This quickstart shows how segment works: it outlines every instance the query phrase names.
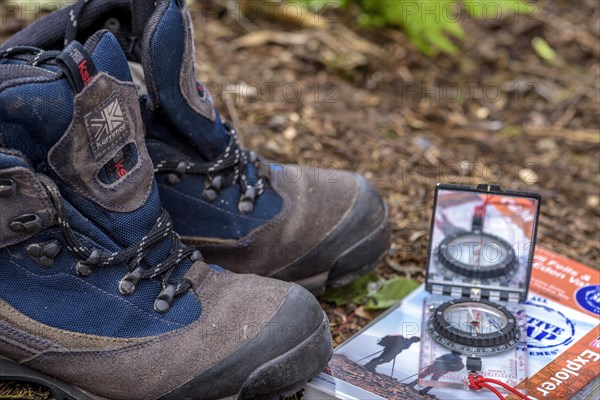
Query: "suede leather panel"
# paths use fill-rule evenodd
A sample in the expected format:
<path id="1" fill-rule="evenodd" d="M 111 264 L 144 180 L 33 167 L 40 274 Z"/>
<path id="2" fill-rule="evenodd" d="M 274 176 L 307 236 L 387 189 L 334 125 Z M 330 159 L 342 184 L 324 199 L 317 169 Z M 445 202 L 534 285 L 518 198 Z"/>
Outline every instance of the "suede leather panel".
<path id="1" fill-rule="evenodd" d="M 142 342 L 109 350 L 70 351 L 66 350 L 50 350 L 28 361 L 25 365 L 71 383 L 96 395 L 118 400 L 152 399 L 167 393 L 197 377 L 253 339 L 264 329 L 282 305 L 292 285 L 287 283 L 251 275 L 238 275 L 230 273 L 220 273 L 214 271 L 192 272 L 189 276 L 200 277 L 194 284 L 194 289 L 203 306 L 203 313 L 198 321 L 184 328 L 156 337 L 145 338 Z M 203 263 L 196 263 L 192 268 L 204 269 Z"/>
<path id="2" fill-rule="evenodd" d="M 21 342 L 23 341 L 16 341 L 12 339 L 6 337 L 0 336 L 0 353 L 5 357 L 18 362 L 22 362 L 33 356 L 39 352 L 36 351 L 28 347 Z"/>
<path id="3" fill-rule="evenodd" d="M 351 210 L 359 192 L 358 180 L 355 174 L 344 171 L 334 171 L 295 166 L 283 166 L 281 170 L 273 170 L 269 173 L 273 188 L 283 199 L 283 210 L 272 220 L 255 230 L 239 241 L 192 237 L 181 237 L 186 244 L 199 247 L 207 260 L 234 272 L 251 271 L 258 274 L 271 276 L 295 262 L 316 246 L 332 232 Z M 313 275 L 325 271 L 330 267 L 323 262 L 321 271 L 313 271 Z"/>
<path id="4" fill-rule="evenodd" d="M 194 68 L 195 59 L 194 50 L 193 28 L 191 16 L 188 8 L 184 7 L 181 11 L 184 22 L 185 30 L 185 49 L 181 66 L 179 82 L 181 93 L 191 108 L 197 113 L 214 122 L 216 118 L 216 114 L 211 97 L 206 88 L 204 88 L 204 95 L 202 98 L 199 94 L 195 77 Z"/>
<path id="5" fill-rule="evenodd" d="M 21 332 L 21 338 L 25 335 L 30 335 L 34 338 L 33 342 L 38 343 L 41 341 L 47 342 L 47 347 L 36 347 L 36 345 L 30 342 L 25 342 L 28 346 L 42 350 L 46 350 L 52 346 L 67 349 L 76 350 L 107 349 L 129 345 L 142 342 L 144 340 L 137 338 L 133 339 L 108 337 L 91 335 L 67 331 L 45 325 L 26 316 L 5 302 L 0 299 L 0 323 L 7 326 L 16 331 Z"/>
<path id="6" fill-rule="evenodd" d="M 135 211 L 145 204 L 150 194 L 153 180 L 153 168 L 144 141 L 144 129 L 139 108 L 137 89 L 136 84 L 120 81 L 104 73 L 100 73 L 75 97 L 73 119 L 67 131 L 50 151 L 48 156 L 49 164 L 62 180 L 80 195 L 111 211 L 124 213 Z M 90 121 L 99 113 L 98 106 L 113 99 L 117 100 L 122 113 L 124 130 L 105 145 L 94 150 L 96 133 L 90 130 Z M 115 183 L 109 185 L 102 182 L 99 177 L 100 170 L 120 152 L 127 144 L 133 144 L 137 147 L 138 159 L 137 164 L 123 177 Z"/>
<path id="7" fill-rule="evenodd" d="M 328 332 L 322 339 L 325 343 L 329 329 L 326 325 L 326 316 L 313 295 L 298 285 L 293 285 L 288 292 L 285 301 L 274 316 L 263 330 L 251 340 L 247 341 L 237 352 L 233 353 L 213 366 L 205 373 L 173 391 L 160 400 L 200 399 L 204 400 L 220 398 L 237 394 L 247 382 L 253 385 L 268 385 L 268 383 L 255 380 L 252 383 L 248 382 L 248 377 L 252 375 L 265 364 L 282 355 L 286 355 L 287 362 L 280 362 L 277 373 L 285 376 L 296 369 L 294 358 L 299 362 L 303 355 L 296 350 L 299 346 L 305 345 L 307 339 L 315 335 L 322 329 Z M 317 352 L 314 366 L 325 360 L 318 360 L 322 354 Z M 329 340 L 325 345 L 332 346 Z"/>
<path id="8" fill-rule="evenodd" d="M 12 180 L 16 185 L 16 193 L 8 197 L 0 197 L 0 240 L 0 249 L 26 240 L 34 235 L 23 232 L 14 232 L 9 227 L 10 223 L 13 219 L 26 214 L 36 214 L 41 220 L 42 224 L 41 228 L 45 229 L 53 225 L 56 220 L 56 211 L 49 198 L 44 188 L 35 175 L 33 171 L 23 167 L 14 167 L 0 170 L 0 179 L 5 179 Z"/>
<path id="9" fill-rule="evenodd" d="M 61 347 L 46 339 L 38 337 L 33 334 L 15 328 L 9 324 L 0 321 L 0 331 L 3 333 L 0 337 L 0 354 L 13 360 L 19 362 L 24 362 L 30 358 L 35 356 L 49 349 L 58 349 Z"/>
<path id="10" fill-rule="evenodd" d="M 201 285 L 204 280 L 213 269 L 204 262 L 202 261 L 196 261 L 192 266 L 185 274 L 184 279 L 192 283 L 193 287 L 197 287 Z"/>
<path id="11" fill-rule="evenodd" d="M 169 4 L 169 1 L 158 1 L 154 3 L 154 10 L 146 22 L 142 37 L 141 44 L 140 56 L 146 82 L 149 99 L 148 105 L 152 110 L 160 106 L 160 100 L 156 86 L 152 65 L 152 40 L 160 22 L 168 8 Z M 139 20 L 136 24 L 140 24 Z"/>

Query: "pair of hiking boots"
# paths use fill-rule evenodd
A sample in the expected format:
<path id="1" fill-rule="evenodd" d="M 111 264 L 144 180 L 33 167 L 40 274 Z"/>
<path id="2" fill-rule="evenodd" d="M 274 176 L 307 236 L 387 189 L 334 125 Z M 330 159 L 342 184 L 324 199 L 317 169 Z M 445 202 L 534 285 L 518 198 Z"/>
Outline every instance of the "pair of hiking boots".
<path id="1" fill-rule="evenodd" d="M 326 286 L 340 286 L 372 268 L 391 242 L 386 209 L 375 189 L 361 176 L 343 171 L 320 171 L 267 163 L 239 145 L 234 128 L 223 122 L 205 89 L 194 77 L 193 32 L 188 8 L 179 0 L 85 0 L 41 19 L 0 46 L 0 379 L 35 381 L 50 388 L 57 399 L 272 399 L 294 393 L 325 366 L 332 353 L 328 319 L 311 293 L 319 294 Z M 131 71 L 143 71 L 134 84 Z"/>

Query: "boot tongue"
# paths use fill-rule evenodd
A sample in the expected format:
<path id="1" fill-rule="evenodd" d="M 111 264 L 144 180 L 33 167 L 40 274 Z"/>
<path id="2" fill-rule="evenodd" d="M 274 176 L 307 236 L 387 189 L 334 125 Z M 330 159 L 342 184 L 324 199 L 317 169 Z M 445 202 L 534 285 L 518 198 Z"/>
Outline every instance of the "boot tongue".
<path id="1" fill-rule="evenodd" d="M 212 160 L 223 152 L 229 142 L 229 135 L 213 105 L 210 95 L 204 86 L 196 81 L 194 69 L 194 54 L 193 29 L 189 10 L 177 0 L 158 0 L 153 13 L 145 25 L 142 41 L 142 59 L 151 106 L 162 111 L 162 115 L 166 117 L 172 127 L 206 160 Z"/>
<path id="2" fill-rule="evenodd" d="M 143 124 L 141 118 L 137 86 L 131 82 L 130 70 L 125 56 L 116 38 L 108 31 L 102 31 L 91 37 L 83 47 L 74 42 L 65 49 L 59 58 L 63 61 L 61 66 L 76 94 L 73 100 L 73 115 L 70 127 L 50 151 L 48 158 L 49 164 L 68 189 L 62 192 L 76 208 L 105 232 L 122 247 L 138 244 L 151 230 L 163 211 L 154 182 L 152 163 L 146 149 Z M 149 265 L 155 265 L 167 258 L 172 250 L 172 241 L 166 237 L 145 258 Z M 179 267 L 174 278 L 184 273 L 189 265 L 187 260 L 183 268 Z"/>
<path id="3" fill-rule="evenodd" d="M 144 130 L 141 119 L 136 85 L 131 83 L 126 58 L 113 35 L 105 31 L 91 37 L 84 47 L 76 42 L 71 42 L 58 57 L 59 64 L 76 94 L 73 100 L 73 114 L 71 123 L 65 133 L 49 151 L 48 162 L 53 170 L 72 191 L 86 199 L 108 210 L 116 212 L 132 212 L 146 204 L 152 187 L 153 172 L 144 141 Z"/>

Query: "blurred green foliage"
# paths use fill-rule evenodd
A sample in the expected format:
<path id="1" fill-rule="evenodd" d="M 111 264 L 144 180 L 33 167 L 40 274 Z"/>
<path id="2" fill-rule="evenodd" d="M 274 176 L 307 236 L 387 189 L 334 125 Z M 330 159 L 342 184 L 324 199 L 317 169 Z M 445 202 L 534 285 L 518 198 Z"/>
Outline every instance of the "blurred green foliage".
<path id="1" fill-rule="evenodd" d="M 402 28 L 418 49 L 426 55 L 434 55 L 440 52 L 455 54 L 459 51 L 451 38 L 463 38 L 465 33 L 459 22 L 466 12 L 468 16 L 478 19 L 498 19 L 511 15 L 524 15 L 532 13 L 532 7 L 524 0 L 287 0 L 315 10 L 321 10 L 326 7 L 332 7 L 346 9 L 352 6 L 357 6 L 360 10 L 359 23 L 364 26 L 389 27 L 395 27 Z"/>
<path id="2" fill-rule="evenodd" d="M 532 46 L 534 50 L 535 50 L 539 57 L 546 61 L 546 62 L 551 63 L 555 62 L 557 58 L 557 54 L 555 50 L 551 47 L 547 41 L 540 37 L 537 36 L 532 39 Z"/>
<path id="3" fill-rule="evenodd" d="M 386 309 L 396 304 L 413 290 L 420 285 L 418 282 L 402 277 L 398 277 L 386 280 L 373 273 L 371 273 L 360 277 L 350 284 L 340 288 L 328 288 L 326 292 L 321 296 L 322 300 L 341 306 L 352 303 L 362 305 L 365 310 L 381 310 Z"/>

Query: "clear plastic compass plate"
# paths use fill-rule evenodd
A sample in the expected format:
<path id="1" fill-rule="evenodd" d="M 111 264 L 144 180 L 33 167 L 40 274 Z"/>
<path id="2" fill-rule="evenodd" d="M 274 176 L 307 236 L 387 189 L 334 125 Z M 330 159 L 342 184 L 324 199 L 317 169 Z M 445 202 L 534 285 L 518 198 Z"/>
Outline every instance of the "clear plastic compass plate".
<path id="1" fill-rule="evenodd" d="M 431 227 L 426 287 L 432 294 L 424 299 L 418 382 L 422 388 L 440 387 L 460 389 L 468 389 L 468 376 L 471 371 L 513 386 L 527 378 L 526 314 L 524 306 L 520 303 L 526 299 L 531 272 L 540 203 L 539 195 L 532 193 L 505 191 L 496 186 L 482 185 L 475 188 L 441 184 L 437 186 Z"/>

